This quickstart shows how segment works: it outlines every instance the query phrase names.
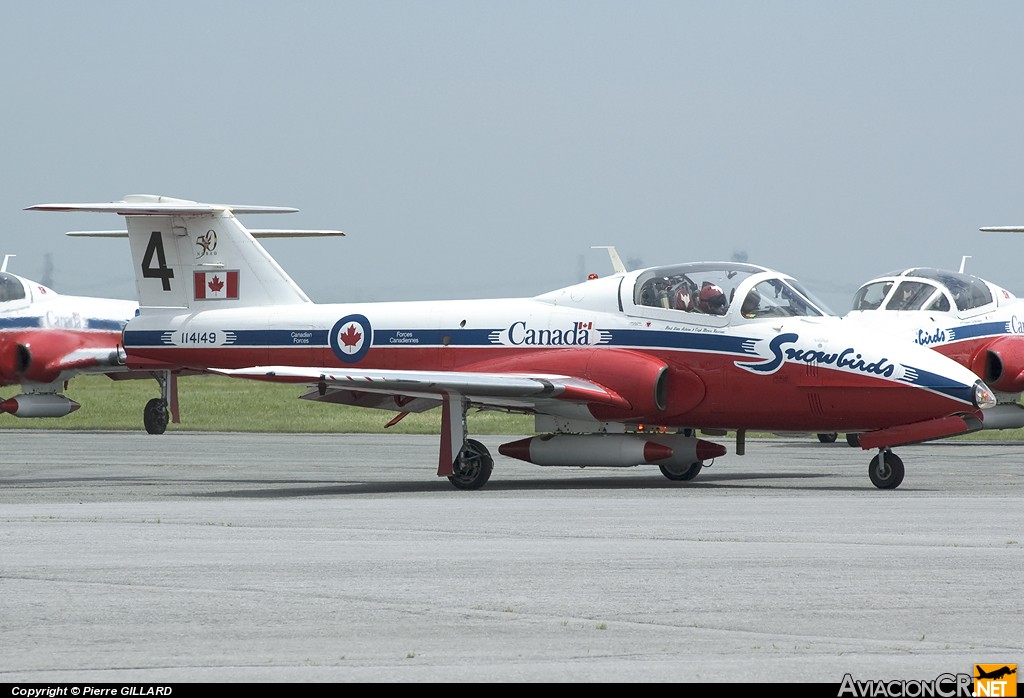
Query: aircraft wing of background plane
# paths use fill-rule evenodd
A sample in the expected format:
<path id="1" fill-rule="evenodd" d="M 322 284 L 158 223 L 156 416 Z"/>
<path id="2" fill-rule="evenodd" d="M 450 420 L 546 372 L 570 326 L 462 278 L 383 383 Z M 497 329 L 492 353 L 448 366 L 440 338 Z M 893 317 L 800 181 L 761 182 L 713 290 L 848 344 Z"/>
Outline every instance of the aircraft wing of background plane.
<path id="1" fill-rule="evenodd" d="M 699 262 L 627 271 L 616 262 L 615 273 L 530 298 L 314 304 L 235 217 L 239 213 L 287 212 L 295 209 L 205 204 L 150 195 L 131 195 L 121 202 L 37 205 L 29 210 L 110 212 L 125 216 L 140 297 L 140 312 L 124 329 L 128 366 L 152 362 L 252 379 L 306 384 L 302 398 L 390 410 L 399 420 L 405 412 L 442 408 L 437 473 L 462 490 L 482 487 L 492 474 L 493 460 L 484 445 L 468 437 L 467 414 L 471 408 L 500 409 L 534 415 L 539 435 L 501 445 L 501 454 L 540 465 L 628 467 L 653 463 L 670 480 L 690 480 L 726 449 L 695 434 L 736 432 L 736 452 L 743 454 L 747 430 L 816 432 L 839 427 L 862 431 L 864 448 L 878 449 L 868 468 L 874 486 L 888 490 L 902 483 L 905 467 L 890 448 L 979 429 L 983 410 L 994 402 L 988 387 L 967 369 L 931 350 L 862 329 L 850 331 L 792 278 L 761 266 L 724 262 Z"/>

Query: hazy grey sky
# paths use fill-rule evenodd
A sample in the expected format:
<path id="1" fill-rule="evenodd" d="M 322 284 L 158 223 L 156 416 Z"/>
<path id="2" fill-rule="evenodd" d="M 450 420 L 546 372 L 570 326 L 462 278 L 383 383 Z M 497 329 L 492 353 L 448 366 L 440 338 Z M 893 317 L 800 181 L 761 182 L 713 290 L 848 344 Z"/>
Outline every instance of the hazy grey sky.
<path id="1" fill-rule="evenodd" d="M 115 215 L 24 212 L 32 203 L 110 201 L 131 193 L 152 193 L 210 202 L 295 206 L 297 215 L 242 217 L 249 227 L 339 228 L 348 236 L 324 240 L 268 240 L 265 245 L 315 301 L 528 296 L 573 283 L 588 272 L 610 273 L 607 255 L 591 245 L 616 245 L 621 255 L 648 265 L 729 258 L 736 252 L 797 277 L 842 312 L 859 283 L 894 268 L 921 265 L 955 268 L 969 254 L 968 270 L 1024 295 L 1024 236 L 982 234 L 980 225 L 1024 225 L 1022 116 L 1024 112 L 1024 2 L 791 2 L 557 2 L 120 2 L 41 2 L 5 4 L 2 16 L 0 252 L 17 255 L 10 270 L 41 280 L 46 253 L 52 255 L 54 288 L 65 293 L 135 298 L 127 240 L 67 239 L 65 230 L 120 228 L 124 221 Z"/>

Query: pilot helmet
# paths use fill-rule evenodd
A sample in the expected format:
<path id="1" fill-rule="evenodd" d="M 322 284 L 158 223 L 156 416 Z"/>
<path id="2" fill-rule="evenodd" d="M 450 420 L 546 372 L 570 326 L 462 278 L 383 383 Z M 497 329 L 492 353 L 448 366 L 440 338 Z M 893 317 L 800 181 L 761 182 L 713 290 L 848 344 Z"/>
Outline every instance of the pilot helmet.
<path id="1" fill-rule="evenodd" d="M 715 284 L 706 282 L 700 290 L 699 301 L 701 308 L 710 313 L 717 314 L 724 314 L 727 306 L 727 300 L 722 288 Z"/>
<path id="2" fill-rule="evenodd" d="M 760 305 L 761 299 L 760 293 L 755 289 L 751 289 L 742 304 L 741 310 L 744 316 L 750 317 L 756 313 Z"/>
<path id="3" fill-rule="evenodd" d="M 674 294 L 674 307 L 679 310 L 691 311 L 694 310 L 694 299 L 690 289 L 683 284 Z"/>

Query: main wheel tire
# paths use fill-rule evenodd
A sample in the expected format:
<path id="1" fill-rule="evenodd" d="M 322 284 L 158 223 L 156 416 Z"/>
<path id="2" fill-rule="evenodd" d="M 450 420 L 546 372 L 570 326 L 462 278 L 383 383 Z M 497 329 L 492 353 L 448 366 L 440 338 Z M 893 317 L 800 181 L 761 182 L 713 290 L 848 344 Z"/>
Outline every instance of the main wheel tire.
<path id="1" fill-rule="evenodd" d="M 884 451 L 884 458 L 880 461 L 878 454 L 872 459 L 869 465 L 869 476 L 873 484 L 880 489 L 895 489 L 902 483 L 905 473 L 904 465 L 901 459 L 890 451 Z"/>
<path id="2" fill-rule="evenodd" d="M 847 433 L 846 436 L 846 440 L 849 446 L 854 447 L 859 447 L 860 443 L 859 434 L 855 433 Z"/>
<path id="3" fill-rule="evenodd" d="M 818 433 L 817 436 L 818 440 L 822 443 L 833 443 L 837 441 L 838 435 L 837 433 Z"/>
<path id="4" fill-rule="evenodd" d="M 169 421 L 169 415 L 167 404 L 160 398 L 154 398 L 148 401 L 144 409 L 144 423 L 146 430 L 149 434 L 161 434 L 165 432 Z"/>
<path id="5" fill-rule="evenodd" d="M 456 488 L 464 490 L 474 490 L 479 489 L 488 481 L 493 469 L 493 460 L 487 448 L 480 442 L 469 438 L 465 445 L 456 458 L 453 464 L 454 472 L 448 479 Z"/>
<path id="6" fill-rule="evenodd" d="M 700 473 L 703 468 L 703 462 L 698 461 L 685 466 L 661 465 L 659 467 L 663 475 L 670 480 L 677 481 L 687 481 L 692 480 Z"/>

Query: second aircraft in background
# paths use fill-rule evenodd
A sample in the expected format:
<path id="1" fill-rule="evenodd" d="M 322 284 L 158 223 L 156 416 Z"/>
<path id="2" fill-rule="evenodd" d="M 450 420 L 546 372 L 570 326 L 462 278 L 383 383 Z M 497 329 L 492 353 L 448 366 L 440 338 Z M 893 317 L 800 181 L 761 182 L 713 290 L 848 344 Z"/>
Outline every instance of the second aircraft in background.
<path id="1" fill-rule="evenodd" d="M 0 267 L 0 386 L 21 386 L 22 393 L 4 399 L 0 397 L 0 411 L 21 418 L 59 418 L 78 410 L 81 404 L 63 394 L 71 378 L 84 374 L 105 374 L 114 379 L 154 377 L 166 385 L 163 374 L 130 371 L 126 366 L 121 334 L 125 325 L 138 311 L 138 303 L 133 301 L 59 294 L 41 283 L 10 273 L 7 269 L 11 255 L 7 255 Z M 163 400 L 154 397 L 146 411 L 147 429 L 151 424 L 155 403 L 165 404 Z M 164 419 L 160 432 L 166 425 L 166 410 L 163 410 Z"/>
<path id="2" fill-rule="evenodd" d="M 970 369 L 993 390 L 998 404 L 984 412 L 984 429 L 1008 429 L 1024 427 L 1024 407 L 1020 403 L 1024 385 L 1024 301 L 1004 288 L 984 279 L 962 272 L 928 268 L 910 268 L 882 275 L 863 284 L 854 296 L 852 309 L 843 320 L 855 326 L 891 334 L 935 350 Z M 819 433 L 818 438 L 824 442 L 836 441 L 837 433 Z M 860 434 L 847 432 L 846 439 L 852 445 L 859 445 Z"/>

